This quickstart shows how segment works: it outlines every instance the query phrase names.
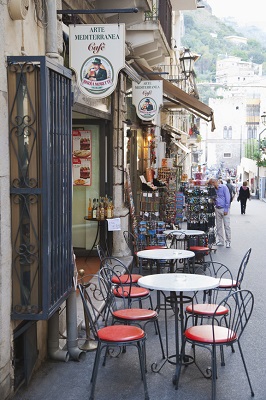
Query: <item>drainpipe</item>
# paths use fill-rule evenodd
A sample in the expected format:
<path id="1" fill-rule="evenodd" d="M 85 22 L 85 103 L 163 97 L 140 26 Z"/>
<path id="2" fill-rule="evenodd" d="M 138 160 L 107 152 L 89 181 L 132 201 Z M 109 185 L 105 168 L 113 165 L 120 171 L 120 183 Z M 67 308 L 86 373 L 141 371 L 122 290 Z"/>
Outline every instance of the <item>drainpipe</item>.
<path id="1" fill-rule="evenodd" d="M 86 352 L 79 349 L 78 345 L 78 341 L 77 336 L 78 338 L 77 319 L 77 310 L 76 293 L 74 288 L 73 288 L 70 295 L 66 301 L 66 307 L 67 329 L 67 347 L 69 354 L 71 358 L 77 361 L 84 360 L 86 356 Z"/>
<path id="2" fill-rule="evenodd" d="M 47 56 L 51 58 L 59 58 L 58 50 L 57 35 L 57 14 L 56 3 L 58 3 L 54 0 L 46 0 L 47 12 L 47 18 L 46 39 L 46 56 Z"/>
<path id="3" fill-rule="evenodd" d="M 49 357 L 55 360 L 68 362 L 67 361 L 69 360 L 69 355 L 68 351 L 62 350 L 59 346 L 59 311 L 56 311 L 53 316 L 49 319 L 48 324 L 48 353 Z"/>

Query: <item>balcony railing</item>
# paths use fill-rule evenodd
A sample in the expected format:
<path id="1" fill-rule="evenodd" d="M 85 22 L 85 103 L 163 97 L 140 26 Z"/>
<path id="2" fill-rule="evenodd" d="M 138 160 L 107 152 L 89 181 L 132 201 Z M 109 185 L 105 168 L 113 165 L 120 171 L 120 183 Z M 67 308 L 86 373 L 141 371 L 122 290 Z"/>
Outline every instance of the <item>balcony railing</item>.
<path id="1" fill-rule="evenodd" d="M 159 21 L 166 38 L 167 42 L 171 48 L 171 38 L 172 16 L 172 6 L 170 0 L 158 0 L 154 3 L 153 10 L 145 13 L 145 21 Z"/>

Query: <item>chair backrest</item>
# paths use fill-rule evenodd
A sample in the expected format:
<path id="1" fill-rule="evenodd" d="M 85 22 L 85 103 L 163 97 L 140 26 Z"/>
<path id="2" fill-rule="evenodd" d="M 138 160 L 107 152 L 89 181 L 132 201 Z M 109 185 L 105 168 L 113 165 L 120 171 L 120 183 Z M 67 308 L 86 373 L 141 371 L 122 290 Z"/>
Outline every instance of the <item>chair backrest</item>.
<path id="1" fill-rule="evenodd" d="M 167 248 L 171 248 L 173 244 L 175 239 L 173 234 L 172 233 L 168 233 L 165 237 L 165 244 Z"/>
<path id="2" fill-rule="evenodd" d="M 249 261 L 250 255 L 252 250 L 250 247 L 249 249 L 245 254 L 242 260 L 238 271 L 237 278 L 236 278 L 239 289 L 241 288 L 241 286 L 244 276 L 246 267 Z"/>
<path id="3" fill-rule="evenodd" d="M 236 290 L 238 291 L 233 291 L 224 299 L 220 302 L 216 309 L 217 313 L 220 306 L 225 306 L 229 310 L 228 313 L 224 319 L 220 320 L 220 325 L 228 328 L 228 334 L 231 335 L 228 339 L 236 338 L 239 340 L 251 316 L 254 306 L 254 297 L 251 291 L 247 290 Z M 217 315 L 215 311 L 212 321 L 213 328 L 217 323 Z"/>
<path id="4" fill-rule="evenodd" d="M 195 270 L 195 274 L 204 275 L 216 278 L 220 280 L 220 283 L 224 279 L 231 281 L 231 291 L 233 286 L 233 277 L 231 272 L 227 266 L 219 262 L 207 261 L 201 265 Z M 209 291 L 204 291 L 203 297 L 204 301 L 208 301 L 210 303 L 217 303 L 220 299 L 224 297 L 224 292 L 221 291 L 221 287 L 217 287 Z M 230 282 L 229 284 L 229 291 L 230 289 Z"/>
<path id="5" fill-rule="evenodd" d="M 122 303 L 122 308 L 129 308 L 130 302 L 130 298 L 132 287 L 132 278 L 129 269 L 124 265 L 122 261 L 114 257 L 107 257 L 101 261 L 100 269 L 98 275 L 99 285 L 102 291 L 102 292 L 106 291 L 106 297 L 109 303 L 109 307 L 116 310 L 116 301 L 113 294 L 114 293 L 114 289 L 119 288 L 119 298 Z"/>
<path id="6" fill-rule="evenodd" d="M 96 313 L 96 310 L 91 299 L 92 293 L 90 293 L 90 283 L 86 284 L 79 283 L 78 288 L 82 301 L 86 326 L 88 322 L 89 323 L 90 331 L 93 335 L 94 339 L 97 340 L 98 336 L 97 332 L 99 328 L 98 319 L 100 314 Z"/>
<path id="7" fill-rule="evenodd" d="M 128 231 L 123 231 L 123 235 L 126 242 L 128 246 L 131 251 L 132 255 L 138 251 L 138 241 L 134 234 Z"/>
<path id="8" fill-rule="evenodd" d="M 106 250 L 104 250 L 99 244 L 95 247 L 97 248 L 98 255 L 100 259 L 101 262 L 105 257 L 109 257 L 110 256 L 109 251 L 106 247 Z"/>

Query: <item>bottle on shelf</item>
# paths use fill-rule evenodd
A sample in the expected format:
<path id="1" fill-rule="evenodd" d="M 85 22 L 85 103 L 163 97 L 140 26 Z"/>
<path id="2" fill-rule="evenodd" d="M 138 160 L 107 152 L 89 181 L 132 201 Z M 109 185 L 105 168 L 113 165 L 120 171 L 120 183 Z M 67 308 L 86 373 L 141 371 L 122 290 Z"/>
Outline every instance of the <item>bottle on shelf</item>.
<path id="1" fill-rule="evenodd" d="M 96 219 L 97 213 L 97 207 L 96 200 L 94 197 L 93 201 L 92 214 L 92 218 L 95 219 Z"/>
<path id="2" fill-rule="evenodd" d="M 93 214 L 92 207 L 91 198 L 89 198 L 88 209 L 88 219 L 92 219 L 93 218 Z"/>
<path id="3" fill-rule="evenodd" d="M 101 202 L 100 205 L 100 220 L 104 220 L 105 219 L 105 215 L 104 202 Z"/>
<path id="4" fill-rule="evenodd" d="M 96 219 L 99 220 L 100 220 L 100 204 L 98 199 L 97 198 L 96 205 Z"/>
<path id="5" fill-rule="evenodd" d="M 112 218 L 112 206 L 111 201 L 108 202 L 107 211 L 107 217 L 108 219 Z"/>

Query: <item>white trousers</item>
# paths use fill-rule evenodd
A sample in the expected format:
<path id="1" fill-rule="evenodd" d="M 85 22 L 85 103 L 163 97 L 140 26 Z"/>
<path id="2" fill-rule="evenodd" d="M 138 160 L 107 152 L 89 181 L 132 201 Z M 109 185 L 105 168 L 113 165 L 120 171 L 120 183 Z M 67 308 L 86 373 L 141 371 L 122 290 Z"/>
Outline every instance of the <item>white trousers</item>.
<path id="1" fill-rule="evenodd" d="M 230 210 L 229 210 L 227 215 L 224 215 L 224 210 L 223 208 L 219 209 L 215 208 L 216 221 L 217 237 L 218 241 L 222 243 L 224 243 L 224 232 L 225 234 L 225 240 L 229 242 L 231 242 L 231 237 L 230 218 Z"/>

